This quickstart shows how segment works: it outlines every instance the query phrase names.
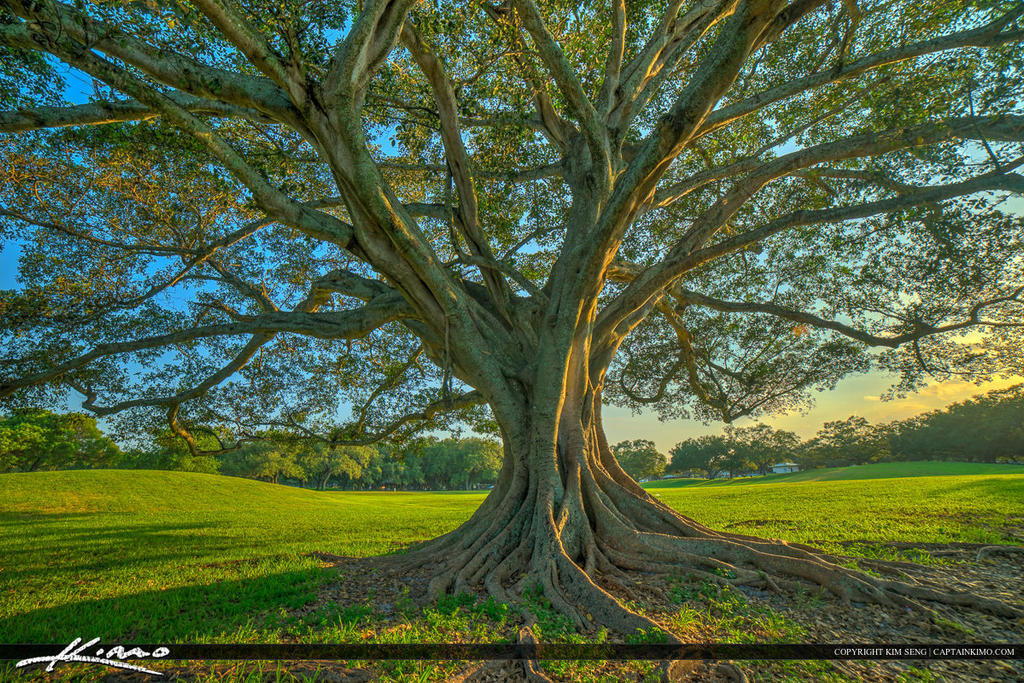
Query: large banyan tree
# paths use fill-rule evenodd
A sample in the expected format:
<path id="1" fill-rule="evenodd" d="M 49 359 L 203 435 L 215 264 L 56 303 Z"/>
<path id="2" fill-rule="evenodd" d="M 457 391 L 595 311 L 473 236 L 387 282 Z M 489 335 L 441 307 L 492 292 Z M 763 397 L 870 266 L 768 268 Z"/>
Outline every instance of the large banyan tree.
<path id="1" fill-rule="evenodd" d="M 1015 0 L 662 0 L 466 2 L 242 0 L 1 1 L 0 223 L 9 245 L 19 251 L 18 287 L 4 291 L 0 394 L 17 403 L 60 403 L 76 398 L 97 415 L 129 415 L 138 429 L 156 414 L 197 453 L 229 447 L 270 432 L 351 445 L 459 422 L 501 434 L 505 456 L 500 480 L 469 522 L 401 557 L 434 574 L 434 591 L 485 590 L 505 601 L 539 585 L 553 605 L 575 621 L 629 631 L 651 623 L 622 605 L 632 570 L 670 572 L 775 588 L 815 584 L 843 599 L 905 605 L 941 599 L 1012 612 L 1009 606 L 912 582 L 862 574 L 811 548 L 713 530 L 655 501 L 615 463 L 602 429 L 603 403 L 657 410 L 664 416 L 727 420 L 798 407 L 814 391 L 875 363 L 900 375 L 895 391 L 911 390 L 930 377 L 978 379 L 1018 371 L 1024 266 L 1022 254 L 1024 6 Z"/>

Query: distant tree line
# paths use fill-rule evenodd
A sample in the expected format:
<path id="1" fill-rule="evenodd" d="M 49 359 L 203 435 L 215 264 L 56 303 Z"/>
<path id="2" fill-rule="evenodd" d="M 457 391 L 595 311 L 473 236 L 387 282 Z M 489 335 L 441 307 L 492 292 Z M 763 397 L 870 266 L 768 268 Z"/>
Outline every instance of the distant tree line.
<path id="1" fill-rule="evenodd" d="M 128 468 L 178 470 L 234 475 L 278 483 L 287 482 L 315 488 L 462 490 L 493 485 L 501 468 L 501 444 L 482 438 L 449 438 L 423 437 L 400 445 L 354 446 L 332 446 L 323 442 L 298 441 L 270 433 L 217 456 L 193 456 L 181 441 L 168 433 L 156 434 L 146 446 L 124 450 L 103 434 L 92 417 L 77 413 L 59 414 L 36 409 L 15 411 L 0 418 L 0 472 L 15 472 L 83 468 Z"/>
<path id="2" fill-rule="evenodd" d="M 776 462 L 794 462 L 802 469 L 857 465 L 888 461 L 949 460 L 975 462 L 1024 462 L 1024 384 L 997 390 L 918 416 L 885 424 L 873 424 L 859 415 L 825 423 L 813 438 L 802 441 L 793 433 L 761 424 L 739 428 L 727 426 L 722 434 L 687 439 L 671 449 L 667 472 L 711 477 L 753 473 L 766 474 Z"/>
<path id="3" fill-rule="evenodd" d="M 167 435 L 160 435 L 153 449 L 130 452 L 122 464 L 127 467 L 212 472 L 258 479 L 275 483 L 294 483 L 313 488 L 339 488 L 349 490 L 386 489 L 421 490 L 464 490 L 494 485 L 500 469 L 502 452 L 500 443 L 480 438 L 450 438 L 422 437 L 399 445 L 383 444 L 372 446 L 333 446 L 324 442 L 298 441 L 270 434 L 218 456 L 193 456 L 179 440 Z"/>
<path id="4" fill-rule="evenodd" d="M 117 464 L 123 455 L 117 444 L 105 436 L 96 424 L 95 419 L 78 413 L 57 414 L 47 410 L 35 409 L 19 409 L 0 417 L 0 472 L 30 472 L 42 470 L 73 468 L 105 467 Z"/>
<path id="5" fill-rule="evenodd" d="M 109 467 L 180 470 L 219 473 L 317 488 L 454 490 L 485 487 L 495 484 L 502 462 L 501 444 L 486 439 L 422 437 L 402 444 L 379 444 L 375 446 L 333 446 L 323 442 L 298 441 L 272 432 L 218 456 L 193 456 L 181 441 L 168 432 L 155 435 L 145 447 L 122 450 L 98 428 L 95 419 L 78 413 L 59 414 L 37 409 L 20 409 L 0 417 L 0 472 Z M 975 397 L 925 414 L 885 424 L 873 424 L 859 415 L 825 423 L 813 438 L 801 441 L 796 434 L 759 423 L 745 427 L 726 426 L 721 434 L 691 438 L 675 445 L 665 457 L 649 439 L 622 441 L 611 448 L 622 468 L 638 481 L 656 479 L 667 473 L 710 477 L 768 473 L 777 462 L 794 462 L 802 469 L 856 465 L 888 461 L 947 460 L 978 462 L 1024 462 L 1024 384 Z"/>

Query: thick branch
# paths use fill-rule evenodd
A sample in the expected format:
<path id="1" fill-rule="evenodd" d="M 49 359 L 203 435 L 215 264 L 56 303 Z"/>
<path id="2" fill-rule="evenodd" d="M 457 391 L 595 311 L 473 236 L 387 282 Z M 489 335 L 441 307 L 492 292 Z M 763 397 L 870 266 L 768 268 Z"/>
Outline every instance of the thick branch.
<path id="1" fill-rule="evenodd" d="M 739 4 L 732 16 L 727 20 L 709 53 L 677 98 L 670 112 L 663 117 L 641 146 L 627 168 L 617 180 L 611 197 L 594 232 L 595 252 L 604 264 L 613 252 L 626 228 L 646 201 L 671 161 L 699 127 L 714 105 L 731 85 L 754 43 L 765 28 L 775 20 L 777 8 L 775 2 L 764 1 Z"/>
<path id="2" fill-rule="evenodd" d="M 403 415 L 389 422 L 372 433 L 358 436 L 323 435 L 292 420 L 286 421 L 266 421 L 255 424 L 259 427 L 282 427 L 294 429 L 302 433 L 307 437 L 319 440 L 334 446 L 360 446 L 374 444 L 391 436 L 411 422 L 427 422 L 440 414 L 463 409 L 486 403 L 482 394 L 474 390 L 434 401 L 423 408 Z"/>
<path id="3" fill-rule="evenodd" d="M 545 66 L 568 103 L 592 149 L 596 151 L 605 149 L 607 142 L 605 132 L 599 123 L 596 110 L 586 94 L 574 68 L 569 62 L 561 48 L 548 30 L 537 6 L 532 0 L 513 0 L 513 4 L 526 30 L 530 35 Z"/>
<path id="4" fill-rule="evenodd" d="M 300 105 L 305 101 L 304 83 L 300 80 L 302 75 L 298 73 L 290 73 L 288 67 L 276 53 L 263 35 L 258 32 L 238 10 L 230 0 L 193 0 L 199 8 L 224 36 L 241 51 L 250 62 L 292 96 L 293 101 Z"/>
<path id="5" fill-rule="evenodd" d="M 323 89 L 328 101 L 332 104 L 343 104 L 350 115 L 358 111 L 362 104 L 368 84 L 387 55 L 396 44 L 407 14 L 417 0 L 371 0 L 364 5 L 345 38 L 339 45 L 332 59 Z"/>
<path id="6" fill-rule="evenodd" d="M 427 46 L 411 22 L 406 21 L 402 30 L 402 40 L 429 82 L 439 112 L 441 132 L 447 163 L 458 194 L 460 211 L 459 220 L 453 222 L 461 227 L 472 255 L 481 258 L 485 264 L 494 260 L 493 252 L 480 224 L 476 191 L 471 160 L 464 144 L 458 118 L 458 105 L 453 87 L 440 61 Z M 496 307 L 500 310 L 505 309 L 508 292 L 504 281 L 493 268 L 485 265 L 480 271 Z"/>
<path id="7" fill-rule="evenodd" d="M 83 46 L 69 42 L 60 34 L 52 35 L 40 24 L 37 32 L 32 34 L 37 42 L 47 45 L 47 51 L 152 108 L 162 111 L 169 120 L 193 136 L 234 175 L 252 191 L 261 207 L 271 216 L 314 237 L 330 241 L 344 248 L 350 247 L 352 240 L 352 228 L 328 214 L 316 211 L 294 201 L 272 185 L 246 162 L 214 129 L 178 105 L 174 100 L 123 69 L 100 57 Z"/>
<path id="8" fill-rule="evenodd" d="M 208 66 L 194 59 L 153 47 L 104 23 L 96 21 L 64 4 L 54 1 L 30 5 L 22 2 L 12 3 L 12 9 L 31 23 L 0 27 L 0 43 L 23 49 L 50 51 L 52 44 L 70 39 L 91 50 L 106 53 L 136 67 L 160 83 L 190 94 L 211 100 L 224 102 L 263 112 L 278 120 L 291 118 L 292 106 L 287 95 L 268 79 L 228 71 Z"/>
<path id="9" fill-rule="evenodd" d="M 263 346 L 274 338 L 275 334 L 255 334 L 231 360 L 210 376 L 190 388 L 169 396 L 128 400 L 104 406 L 96 403 L 97 393 L 90 388 L 72 381 L 67 383 L 84 395 L 82 407 L 100 416 L 110 415 L 133 408 L 157 406 L 177 406 L 204 395 L 211 389 L 227 379 L 244 367 Z"/>
<path id="10" fill-rule="evenodd" d="M 688 255 L 670 268 L 674 272 L 681 274 L 702 264 L 761 241 L 779 232 L 795 227 L 824 222 L 838 222 L 909 209 L 915 206 L 943 201 L 977 192 L 999 190 L 1024 194 L 1024 176 L 1010 173 L 990 173 L 963 182 L 925 188 L 918 192 L 910 193 L 895 198 L 830 209 L 797 211 L 770 222 L 762 226 Z"/>
<path id="11" fill-rule="evenodd" d="M 598 325 L 604 335 L 611 331 L 624 316 L 663 289 L 684 273 L 702 264 L 751 245 L 786 229 L 821 222 L 835 222 L 888 213 L 986 190 L 1004 190 L 1024 193 L 1024 178 L 1014 174 L 995 172 L 957 183 L 925 188 L 889 199 L 827 209 L 797 211 L 757 228 L 705 248 L 699 248 L 723 226 L 753 192 L 770 179 L 831 158 L 835 154 L 854 156 L 854 148 L 849 147 L 849 139 L 822 145 L 781 157 L 767 164 L 721 199 L 699 219 L 663 260 L 635 278 L 600 315 Z M 914 137 L 905 137 L 906 131 L 892 131 L 887 135 L 867 136 L 858 145 L 860 149 L 894 149 L 915 144 L 920 139 L 940 140 L 958 134 L 969 137 L 974 128 L 973 119 L 957 119 L 942 125 L 930 125 L 911 131 Z M 1024 131 L 1024 117 L 1010 117 L 993 123 L 1009 139 L 1020 139 Z"/>
<path id="12" fill-rule="evenodd" d="M 668 5 L 658 27 L 640 52 L 623 70 L 623 82 L 619 90 L 617 101 L 609 119 L 609 124 L 623 132 L 640 112 L 690 48 L 717 23 L 733 11 L 734 3 L 720 0 L 703 0 L 688 8 L 684 14 L 678 16 L 682 2 L 675 0 Z"/>

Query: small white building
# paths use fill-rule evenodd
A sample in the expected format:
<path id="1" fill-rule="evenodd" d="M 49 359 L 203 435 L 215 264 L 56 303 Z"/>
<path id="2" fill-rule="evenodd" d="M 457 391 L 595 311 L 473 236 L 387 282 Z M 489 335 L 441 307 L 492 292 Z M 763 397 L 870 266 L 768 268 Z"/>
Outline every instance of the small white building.
<path id="1" fill-rule="evenodd" d="M 772 473 L 790 473 L 799 471 L 799 466 L 797 463 L 789 462 L 783 462 L 781 463 L 777 463 L 772 466 Z"/>

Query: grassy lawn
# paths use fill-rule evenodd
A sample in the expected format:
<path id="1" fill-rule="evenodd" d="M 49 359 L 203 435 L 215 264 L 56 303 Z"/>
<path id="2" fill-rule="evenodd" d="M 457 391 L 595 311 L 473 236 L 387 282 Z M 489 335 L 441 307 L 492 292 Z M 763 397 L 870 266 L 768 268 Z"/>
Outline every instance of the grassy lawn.
<path id="1" fill-rule="evenodd" d="M 647 490 L 674 508 L 713 527 L 800 542 L 821 541 L 827 548 L 832 541 L 869 541 L 1005 543 L 1005 527 L 1024 524 L 1024 466 L 939 462 L 913 463 L 888 463 L 728 480 L 664 480 L 646 485 Z"/>
<path id="2" fill-rule="evenodd" d="M 0 475 L 0 637 L 5 642 L 66 642 L 75 635 L 102 635 L 105 642 L 244 641 L 269 643 L 287 636 L 342 640 L 360 636 L 360 615 L 343 607 L 311 624 L 296 624 L 284 611 L 313 601 L 317 588 L 337 574 L 309 554 L 315 551 L 354 556 L 376 555 L 451 530 L 470 515 L 484 493 L 401 493 L 317 492 L 216 475 L 147 471 L 78 471 Z M 680 511 L 719 528 L 798 541 L 816 541 L 1009 542 L 1008 528 L 1024 524 L 1024 467 L 946 463 L 905 463 L 875 465 L 723 482 L 669 481 L 650 484 L 648 490 Z M 439 628 L 465 633 L 472 610 L 496 622 L 505 617 L 501 606 L 480 604 L 468 610 L 439 605 L 432 623 Z M 866 544 L 855 551 L 871 556 L 883 552 Z M 412 631 L 403 636 L 412 641 L 429 634 Z"/>
<path id="3" fill-rule="evenodd" d="M 411 541 L 427 539 L 455 527 L 469 516 L 484 494 L 321 492 L 215 475 L 176 472 L 97 470 L 0 475 L 0 592 L 0 633 L 6 642 L 57 642 L 82 629 L 128 640 L 212 639 L 242 637 L 264 613 L 309 602 L 317 586 L 332 573 L 309 554 L 318 551 L 340 555 L 367 556 L 388 552 Z"/>

